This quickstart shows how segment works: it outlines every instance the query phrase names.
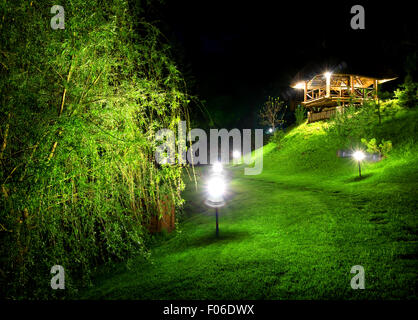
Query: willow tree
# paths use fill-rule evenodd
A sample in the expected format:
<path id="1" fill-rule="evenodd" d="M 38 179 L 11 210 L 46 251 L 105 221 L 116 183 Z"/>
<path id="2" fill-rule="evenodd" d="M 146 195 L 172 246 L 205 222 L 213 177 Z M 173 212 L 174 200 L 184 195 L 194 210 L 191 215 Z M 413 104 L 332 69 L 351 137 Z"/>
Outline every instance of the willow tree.
<path id="1" fill-rule="evenodd" d="M 1 99 L 0 120 L 1 129 L 0 142 L 0 236 L 1 243 L 0 278 L 1 294 L 9 298 L 30 297 L 47 297 L 60 294 L 49 288 L 50 270 L 53 265 L 62 265 L 66 272 L 66 294 L 80 285 L 88 283 L 91 272 L 96 265 L 107 261 L 125 259 L 137 254 L 146 255 L 146 224 L 151 215 L 161 213 L 161 201 L 168 201 L 181 206 L 181 191 L 183 187 L 179 168 L 175 166 L 157 166 L 154 160 L 155 134 L 159 128 L 175 129 L 178 120 L 186 116 L 187 97 L 182 76 L 169 55 L 170 49 L 157 28 L 143 20 L 137 22 L 130 14 L 127 0 L 99 1 L 70 0 L 65 2 L 65 29 L 51 29 L 51 1 L 40 1 L 0 2 L 0 95 Z"/>

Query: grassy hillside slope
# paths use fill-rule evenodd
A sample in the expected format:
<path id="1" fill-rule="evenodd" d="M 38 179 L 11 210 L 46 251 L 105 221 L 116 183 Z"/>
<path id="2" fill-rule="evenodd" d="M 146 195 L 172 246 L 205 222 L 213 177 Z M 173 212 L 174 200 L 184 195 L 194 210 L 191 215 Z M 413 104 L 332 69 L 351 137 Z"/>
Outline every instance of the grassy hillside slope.
<path id="1" fill-rule="evenodd" d="M 82 298 L 123 299 L 382 299 L 417 298 L 417 197 L 417 111 L 400 112 L 396 117 L 386 119 L 373 131 L 377 136 L 392 140 L 394 148 L 381 162 L 363 164 L 363 179 L 358 179 L 357 164 L 350 159 L 336 157 L 337 150 L 349 147 L 329 134 L 327 122 L 304 124 L 289 131 L 279 144 L 270 143 L 264 147 L 264 170 L 259 176 L 244 176 L 242 166 L 226 168 L 230 178 L 227 206 L 220 211 L 220 238 L 215 238 L 214 210 L 203 206 L 204 193 L 202 187 L 208 168 L 203 169 L 198 173 L 199 191 L 195 190 L 191 180 L 185 194 L 187 202 L 182 220 L 176 233 L 155 242 L 148 261 L 138 260 L 104 269 L 96 279 L 93 287 L 83 293 Z M 351 267 L 359 264 L 365 268 L 365 290 L 353 290 L 350 285 Z"/>

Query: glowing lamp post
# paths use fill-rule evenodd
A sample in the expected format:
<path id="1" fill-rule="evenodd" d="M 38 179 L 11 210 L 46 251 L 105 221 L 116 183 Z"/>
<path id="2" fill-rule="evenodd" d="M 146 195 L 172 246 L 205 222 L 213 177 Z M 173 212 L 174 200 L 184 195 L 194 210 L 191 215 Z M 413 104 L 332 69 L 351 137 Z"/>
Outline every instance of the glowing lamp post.
<path id="1" fill-rule="evenodd" d="M 225 181 L 220 173 L 223 171 L 222 164 L 218 163 L 213 166 L 213 174 L 210 178 L 207 185 L 207 199 L 205 202 L 205 204 L 211 207 L 215 208 L 216 220 L 216 236 L 219 237 L 219 232 L 218 217 L 219 213 L 218 211 L 220 207 L 224 206 L 225 202 L 224 199 L 224 195 L 226 187 Z"/>
<path id="2" fill-rule="evenodd" d="M 225 191 L 225 183 L 223 178 L 219 175 L 214 175 L 209 180 L 207 189 L 208 193 L 207 204 L 210 204 L 210 206 L 215 207 L 220 207 L 224 205 L 224 200 L 223 196 Z"/>
<path id="3" fill-rule="evenodd" d="M 269 133 L 272 133 L 273 131 L 273 129 L 271 128 L 269 128 Z"/>
<path id="4" fill-rule="evenodd" d="M 361 161 L 365 158 L 365 154 L 361 151 L 355 151 L 352 156 L 353 156 L 354 159 L 358 162 L 359 172 L 359 177 L 361 177 Z"/>

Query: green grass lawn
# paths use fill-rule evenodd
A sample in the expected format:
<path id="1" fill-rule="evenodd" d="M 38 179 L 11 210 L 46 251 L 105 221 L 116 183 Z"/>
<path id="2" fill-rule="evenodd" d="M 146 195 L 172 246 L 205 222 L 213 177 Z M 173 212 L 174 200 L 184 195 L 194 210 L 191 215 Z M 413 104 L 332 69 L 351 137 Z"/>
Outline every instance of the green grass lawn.
<path id="1" fill-rule="evenodd" d="M 416 147 L 394 150 L 391 156 L 377 163 L 363 164 L 363 179 L 357 179 L 357 166 L 349 159 L 336 158 L 335 145 L 327 147 L 322 123 L 299 126 L 288 134 L 279 150 L 273 143 L 264 147 L 264 172 L 257 176 L 244 176 L 243 166 L 228 167 L 229 183 L 227 204 L 220 212 L 220 237 L 215 238 L 215 211 L 204 206 L 203 184 L 208 168 L 198 169 L 198 190 L 194 190 L 194 184 L 186 179 L 187 184 L 185 209 L 176 232 L 170 235 L 158 237 L 151 249 L 149 260 L 138 259 L 103 270 L 94 280 L 94 286 L 83 292 L 80 298 L 97 299 L 382 299 L 417 298 L 417 192 Z M 350 285 L 351 267 L 359 264 L 365 268 L 365 290 L 353 290 Z"/>

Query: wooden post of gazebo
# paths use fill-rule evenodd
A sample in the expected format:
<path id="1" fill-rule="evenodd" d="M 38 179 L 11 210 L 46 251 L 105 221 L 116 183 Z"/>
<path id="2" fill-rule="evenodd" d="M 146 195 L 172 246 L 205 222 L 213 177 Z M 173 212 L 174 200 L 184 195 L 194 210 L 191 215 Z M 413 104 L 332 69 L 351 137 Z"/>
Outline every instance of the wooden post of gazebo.
<path id="1" fill-rule="evenodd" d="M 326 97 L 330 97 L 330 93 L 331 81 L 331 74 L 327 74 L 326 77 Z"/>
<path id="2" fill-rule="evenodd" d="M 378 80 L 376 79 L 374 83 L 374 87 L 375 93 L 374 92 L 375 97 L 374 97 L 377 102 L 378 98 Z"/>
<path id="3" fill-rule="evenodd" d="M 304 102 L 308 101 L 307 100 L 307 85 L 308 85 L 307 81 L 304 81 Z"/>

